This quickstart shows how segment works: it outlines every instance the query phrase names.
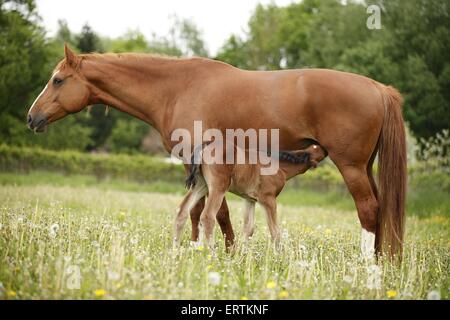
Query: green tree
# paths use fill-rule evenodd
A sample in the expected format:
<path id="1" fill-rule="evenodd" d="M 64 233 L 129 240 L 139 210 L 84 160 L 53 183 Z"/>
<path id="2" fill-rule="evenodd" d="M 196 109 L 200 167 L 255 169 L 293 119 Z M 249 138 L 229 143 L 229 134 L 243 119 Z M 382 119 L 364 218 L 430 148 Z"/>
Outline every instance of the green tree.
<path id="1" fill-rule="evenodd" d="M 20 142 L 25 143 L 27 137 L 26 132 L 26 114 L 31 101 L 39 91 L 45 81 L 46 68 L 48 57 L 44 35 L 44 30 L 37 25 L 38 16 L 36 14 L 34 1 L 10 1 L 0 1 L 0 98 L 0 138 L 3 142 L 10 143 L 13 136 L 20 132 L 21 137 Z"/>
<path id="2" fill-rule="evenodd" d="M 183 55 L 190 56 L 201 56 L 206 57 L 208 56 L 208 52 L 206 48 L 204 40 L 202 38 L 202 34 L 201 32 L 193 21 L 188 19 L 180 19 L 175 16 L 173 25 L 170 32 L 171 35 L 174 40 L 175 47 L 179 47 L 183 53 Z"/>
<path id="3" fill-rule="evenodd" d="M 123 119 L 119 119 L 113 129 L 111 134 L 108 138 L 106 145 L 107 149 L 110 151 L 118 153 L 132 153 L 140 150 L 141 143 L 142 139 L 149 130 L 148 125 L 143 122 L 137 121 L 132 121 Z"/>
<path id="4" fill-rule="evenodd" d="M 120 53 L 121 52 L 150 52 L 149 43 L 145 37 L 140 31 L 136 30 L 129 30 L 126 34 L 116 39 L 109 40 L 109 44 L 108 51 L 116 52 Z"/>
<path id="5" fill-rule="evenodd" d="M 80 34 L 76 36 L 76 39 L 77 47 L 82 53 L 101 52 L 103 51 L 101 42 L 100 38 L 92 29 L 88 24 L 85 24 L 82 28 L 82 30 Z"/>
<path id="6" fill-rule="evenodd" d="M 216 58 L 230 63 L 239 67 L 251 69 L 271 69 L 307 67 L 329 68 L 353 72 L 368 76 L 384 83 L 393 85 L 400 89 L 405 98 L 404 114 L 413 134 L 418 138 L 428 138 L 449 127 L 450 119 L 450 49 L 450 20 L 449 3 L 445 0 L 386 0 L 370 1 L 366 4 L 360 1 L 320 0 L 305 0 L 283 7 L 258 5 L 249 21 L 247 34 L 243 38 L 232 35 L 223 46 Z M 370 30 L 365 26 L 368 16 L 366 9 L 368 4 L 378 4 L 382 10 L 382 30 Z"/>

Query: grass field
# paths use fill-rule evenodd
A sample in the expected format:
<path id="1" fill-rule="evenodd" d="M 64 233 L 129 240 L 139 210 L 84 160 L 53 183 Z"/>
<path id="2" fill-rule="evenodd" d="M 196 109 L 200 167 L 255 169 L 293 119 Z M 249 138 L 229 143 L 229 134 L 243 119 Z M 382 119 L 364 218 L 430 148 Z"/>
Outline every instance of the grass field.
<path id="1" fill-rule="evenodd" d="M 216 227 L 216 240 L 218 247 L 214 255 L 203 247 L 193 248 L 189 243 L 190 225 L 185 230 L 182 248 L 177 251 L 172 249 L 172 221 L 183 191 L 182 187 L 157 182 L 146 186 L 123 182 L 100 183 L 85 177 L 65 177 L 58 175 L 30 175 L 0 174 L 0 298 L 7 299 L 290 299 L 421 299 L 434 298 L 449 299 L 450 218 L 447 212 L 424 215 L 409 211 L 404 259 L 400 267 L 383 260 L 377 265 L 359 258 L 360 228 L 350 198 L 332 193 L 302 193 L 303 203 L 293 201 L 294 194 L 289 190 L 282 200 L 279 210 L 283 236 L 282 247 L 277 251 L 271 245 L 262 211 L 257 208 L 257 227 L 255 235 L 247 247 L 242 242 L 242 204 L 237 197 L 230 197 L 230 207 L 233 223 L 238 240 L 237 249 L 233 255 L 224 253 L 221 235 Z"/>

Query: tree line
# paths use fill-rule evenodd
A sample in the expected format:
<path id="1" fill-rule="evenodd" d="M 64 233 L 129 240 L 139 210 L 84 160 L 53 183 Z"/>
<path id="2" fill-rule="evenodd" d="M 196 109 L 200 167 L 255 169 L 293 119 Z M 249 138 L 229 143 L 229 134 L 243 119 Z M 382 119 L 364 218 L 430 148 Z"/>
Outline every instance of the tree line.
<path id="1" fill-rule="evenodd" d="M 168 35 L 154 35 L 148 40 L 140 31 L 130 30 L 115 39 L 99 36 L 87 23 L 79 33 L 72 32 L 65 21 L 60 21 L 57 33 L 50 38 L 43 27 L 33 0 L 0 0 L 0 138 L 2 142 L 13 145 L 37 145 L 51 149 L 106 150 L 110 152 L 161 152 L 158 135 L 145 124 L 113 109 L 105 116 L 103 106 L 94 106 L 87 111 L 65 119 L 51 127 L 46 135 L 34 135 L 25 128 L 25 115 L 30 104 L 42 89 L 54 66 L 63 56 L 62 44 L 67 43 L 78 52 L 137 52 L 160 53 L 175 56 L 203 56 L 227 62 L 240 68 L 258 70 L 273 70 L 291 68 L 329 68 L 358 73 L 397 87 L 405 97 L 404 115 L 411 133 L 425 146 L 429 140 L 450 126 L 450 13 L 448 0 L 383 0 L 360 2 L 333 0 L 306 0 L 283 7 L 273 4 L 256 6 L 243 35 L 230 35 L 215 57 L 209 54 L 201 32 L 192 20 L 172 17 L 172 27 Z M 366 24 L 370 14 L 366 9 L 372 3 L 380 8 L 380 29 L 369 29 Z"/>

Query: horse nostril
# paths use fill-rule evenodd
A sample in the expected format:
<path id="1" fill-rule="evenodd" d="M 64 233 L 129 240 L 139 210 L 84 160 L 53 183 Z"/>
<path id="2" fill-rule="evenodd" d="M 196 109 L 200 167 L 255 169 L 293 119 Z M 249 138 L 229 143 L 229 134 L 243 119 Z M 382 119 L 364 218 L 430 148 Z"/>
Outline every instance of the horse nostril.
<path id="1" fill-rule="evenodd" d="M 27 122 L 28 120 L 28 124 L 30 124 L 32 122 L 32 118 L 31 115 L 28 115 Z"/>

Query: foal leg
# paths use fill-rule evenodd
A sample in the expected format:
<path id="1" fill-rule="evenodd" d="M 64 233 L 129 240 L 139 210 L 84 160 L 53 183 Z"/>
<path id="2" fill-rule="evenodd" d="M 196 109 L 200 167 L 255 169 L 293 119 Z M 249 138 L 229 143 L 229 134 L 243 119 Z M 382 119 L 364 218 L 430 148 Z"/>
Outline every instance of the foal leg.
<path id="1" fill-rule="evenodd" d="M 262 205 L 265 212 L 269 229 L 272 239 L 275 243 L 277 245 L 279 244 L 280 238 L 280 233 L 277 220 L 276 201 L 276 200 L 275 196 L 265 196 L 264 198 L 260 200 L 260 204 Z"/>
<path id="2" fill-rule="evenodd" d="M 205 201 L 205 197 L 203 197 L 203 198 L 199 200 L 195 206 L 191 209 L 190 214 L 191 223 L 192 227 L 191 236 L 191 242 L 197 242 L 199 239 L 199 229 L 200 217 L 204 207 Z"/>
<path id="3" fill-rule="evenodd" d="M 229 211 L 225 197 L 216 217 L 217 221 L 219 224 L 222 233 L 224 237 L 225 243 L 227 250 L 231 248 L 234 244 L 234 234 L 229 215 Z M 198 202 L 196 206 L 191 210 L 190 215 L 192 226 L 191 241 L 195 242 L 199 241 L 200 228 L 199 227 L 201 214 L 204 208 L 205 202 L 205 197 Z"/>
<path id="4" fill-rule="evenodd" d="M 174 245 L 179 246 L 181 239 L 181 234 L 183 229 L 189 213 L 194 206 L 196 205 L 199 200 L 203 198 L 207 191 L 206 185 L 200 182 L 190 190 L 188 192 L 182 202 L 175 220 L 174 229 Z"/>
<path id="5" fill-rule="evenodd" d="M 367 167 L 363 165 L 364 166 L 346 166 L 340 169 L 349 190 L 355 202 L 360 222 L 362 227 L 361 242 L 361 251 L 364 257 L 370 259 L 374 257 L 378 214 L 379 205 L 376 196 L 373 191 L 371 180 L 367 173 Z"/>
<path id="6" fill-rule="evenodd" d="M 244 200 L 244 232 L 245 240 L 247 241 L 252 236 L 254 232 L 255 214 L 255 202 L 253 201 L 248 200 Z"/>
<path id="7" fill-rule="evenodd" d="M 233 247 L 234 243 L 235 236 L 233 230 L 229 214 L 229 210 L 227 204 L 226 199 L 224 198 L 218 212 L 216 217 L 217 221 L 218 222 L 225 240 L 225 244 L 227 251 Z"/>
<path id="8" fill-rule="evenodd" d="M 205 239 L 210 249 L 213 249 L 214 245 L 213 237 L 213 233 L 216 216 L 224 199 L 225 191 L 221 191 L 212 189 L 214 190 L 209 190 L 209 194 L 206 201 L 205 206 L 200 218 L 202 225 L 204 229 Z"/>

